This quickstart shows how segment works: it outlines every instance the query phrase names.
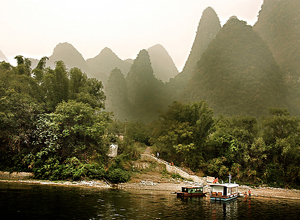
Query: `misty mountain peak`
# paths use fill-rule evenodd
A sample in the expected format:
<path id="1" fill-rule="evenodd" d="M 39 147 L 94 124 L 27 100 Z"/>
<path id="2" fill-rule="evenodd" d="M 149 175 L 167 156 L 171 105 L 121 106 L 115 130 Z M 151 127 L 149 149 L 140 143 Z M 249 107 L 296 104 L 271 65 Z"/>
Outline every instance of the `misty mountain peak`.
<path id="1" fill-rule="evenodd" d="M 205 100 L 214 110 L 216 114 L 235 115 L 245 114 L 246 115 L 259 116 L 267 113 L 269 107 L 284 107 L 286 90 L 283 81 L 282 73 L 273 56 L 266 42 L 253 30 L 252 26 L 248 25 L 244 22 L 232 16 L 222 28 L 203 54 L 201 58 L 186 90 L 187 91 L 185 95 L 186 101 L 192 101 Z"/>
<path id="2" fill-rule="evenodd" d="M 8 60 L 6 56 L 5 56 L 1 50 L 0 51 L 0 61 L 3 61 L 8 62 Z"/>
<path id="3" fill-rule="evenodd" d="M 83 71 L 87 73 L 89 73 L 89 69 L 83 57 L 75 48 L 72 44 L 65 42 L 64 43 L 60 43 L 54 48 L 53 53 L 49 58 L 48 62 L 47 63 L 50 67 L 54 67 L 55 66 L 55 62 L 61 60 L 65 63 L 67 68 L 77 67 L 81 69 Z"/>
<path id="4" fill-rule="evenodd" d="M 74 56 L 72 57 L 77 56 L 83 59 L 82 55 L 78 52 L 72 44 L 65 42 L 64 43 L 60 43 L 54 48 L 52 56 L 54 57 L 57 56 L 67 56 L 67 54 Z"/>
<path id="5" fill-rule="evenodd" d="M 112 57 L 116 59 L 121 60 L 110 48 L 106 47 L 103 49 L 102 49 L 98 56 L 101 57 Z"/>
<path id="6" fill-rule="evenodd" d="M 99 78 L 101 78 L 104 83 L 105 84 L 107 80 L 107 76 L 109 76 L 111 71 L 117 67 L 125 76 L 129 72 L 131 64 L 120 59 L 110 48 L 106 47 L 96 56 L 96 57 L 85 60 L 87 64 L 91 70 L 94 77 Z"/>
<path id="7" fill-rule="evenodd" d="M 197 29 L 197 33 L 187 61 L 182 72 L 190 77 L 192 73 L 192 72 L 195 68 L 197 63 L 200 59 L 203 52 L 205 51 L 212 39 L 214 39 L 217 34 L 221 28 L 220 20 L 219 19 L 215 11 L 210 7 L 207 7 L 203 12 Z"/>
<path id="8" fill-rule="evenodd" d="M 165 48 L 160 44 L 157 44 L 153 46 L 147 49 L 147 50 L 149 54 L 152 67 L 155 75 L 157 79 L 159 79 L 165 82 L 169 81 L 171 77 L 172 78 L 175 77 L 178 73 L 178 71 L 171 57 Z"/>
<path id="9" fill-rule="evenodd" d="M 198 26 L 194 42 L 192 46 L 191 50 L 182 72 L 177 75 L 169 84 L 169 90 L 172 101 L 176 100 L 180 100 L 180 97 L 184 89 L 191 77 L 193 73 L 197 66 L 197 62 L 200 60 L 203 53 L 207 48 L 210 43 L 216 36 L 220 30 L 221 26 L 220 21 L 215 11 L 211 7 L 207 7 L 203 12 L 200 20 Z"/>

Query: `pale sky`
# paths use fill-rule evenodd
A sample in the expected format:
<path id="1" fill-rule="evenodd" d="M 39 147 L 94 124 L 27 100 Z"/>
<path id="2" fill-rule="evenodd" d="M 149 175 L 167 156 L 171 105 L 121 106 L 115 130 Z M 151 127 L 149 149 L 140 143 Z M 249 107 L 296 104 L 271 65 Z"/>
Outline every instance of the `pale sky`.
<path id="1" fill-rule="evenodd" d="M 85 59 L 92 58 L 99 54 L 103 48 L 108 47 L 122 59 L 130 58 L 135 59 L 140 49 L 146 49 L 156 44 L 160 44 L 164 46 L 172 58 L 179 71 L 181 71 L 189 54 L 203 10 L 210 6 L 216 11 L 222 26 L 232 16 L 234 15 L 252 25 L 256 22 L 263 0 L 0 0 L 0 49 L 13 65 L 15 55 L 22 55 L 29 58 L 39 58 L 51 55 L 55 46 L 60 43 L 67 42 L 71 44 L 82 54 Z"/>

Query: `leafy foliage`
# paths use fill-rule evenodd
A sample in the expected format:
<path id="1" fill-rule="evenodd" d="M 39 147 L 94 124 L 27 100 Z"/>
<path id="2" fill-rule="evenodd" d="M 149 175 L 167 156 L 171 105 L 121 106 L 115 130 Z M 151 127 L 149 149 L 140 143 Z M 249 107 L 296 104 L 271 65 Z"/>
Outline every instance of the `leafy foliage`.
<path id="1" fill-rule="evenodd" d="M 105 174 L 103 164 L 105 163 L 108 144 L 105 134 L 107 126 L 110 122 L 110 115 L 102 110 L 104 98 L 101 82 L 89 78 L 77 68 L 72 68 L 69 73 L 62 61 L 58 61 L 54 70 L 44 67 L 47 57 L 43 57 L 35 69 L 31 72 L 30 62 L 21 56 L 17 56 L 18 67 L 13 67 L 2 61 L 0 65 L 0 82 L 1 86 L 0 93 L 0 139 L 1 143 L 0 152 L 1 169 L 11 169 L 17 171 L 34 171 L 36 178 L 49 179 L 69 179 L 76 180 L 83 177 L 102 178 Z"/>
<path id="2" fill-rule="evenodd" d="M 158 128 L 155 128 L 151 142 L 156 144 L 161 150 L 162 155 L 172 161 L 176 161 L 177 164 L 183 162 L 192 168 L 196 168 L 202 162 L 205 155 L 205 151 L 204 146 L 208 135 L 213 124 L 213 117 L 212 119 L 213 112 L 208 107 L 205 102 L 195 103 L 192 105 L 174 102 L 165 113 L 161 115 L 162 120 L 158 122 Z"/>

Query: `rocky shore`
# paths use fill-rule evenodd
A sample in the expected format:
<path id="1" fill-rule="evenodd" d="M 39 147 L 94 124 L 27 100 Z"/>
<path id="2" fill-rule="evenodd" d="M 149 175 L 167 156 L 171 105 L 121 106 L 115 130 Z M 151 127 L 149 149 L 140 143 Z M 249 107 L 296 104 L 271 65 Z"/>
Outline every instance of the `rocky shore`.
<path id="1" fill-rule="evenodd" d="M 136 182 L 128 183 L 124 183 L 113 186 L 108 184 L 104 181 L 95 180 L 89 181 L 52 181 L 44 180 L 22 179 L 2 179 L 0 182 L 11 183 L 35 184 L 46 185 L 53 185 L 71 187 L 94 187 L 103 189 L 107 189 L 115 187 L 119 189 L 128 190 L 126 189 L 145 190 L 163 191 L 167 192 L 172 193 L 180 191 L 182 186 L 197 185 L 197 183 L 187 181 L 169 182 L 154 182 L 147 180 L 143 180 L 138 183 Z M 300 190 L 293 189 L 289 189 L 266 187 L 258 187 L 240 186 L 238 190 L 239 190 L 240 194 L 242 195 L 250 189 L 252 198 L 253 197 L 281 198 L 284 199 L 300 199 Z M 207 187 L 205 187 L 205 191 L 209 191 Z"/>

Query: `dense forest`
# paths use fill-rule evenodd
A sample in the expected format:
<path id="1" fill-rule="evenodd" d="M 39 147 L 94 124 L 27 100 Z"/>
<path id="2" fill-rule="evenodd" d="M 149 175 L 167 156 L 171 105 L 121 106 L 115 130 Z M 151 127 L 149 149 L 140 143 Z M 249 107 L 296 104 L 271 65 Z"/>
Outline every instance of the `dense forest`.
<path id="1" fill-rule="evenodd" d="M 51 57 L 44 57 L 33 66 L 31 60 L 20 55 L 15 57 L 18 65 L 14 66 L 5 61 L 0 62 L 0 170 L 33 172 L 36 178 L 56 180 L 63 179 L 77 180 L 83 178 L 99 179 L 106 178 L 113 182 L 127 182 L 130 178 L 132 161 L 137 159 L 147 146 L 151 146 L 154 151 L 159 152 L 162 158 L 178 166 L 187 167 L 196 172 L 225 179 L 231 173 L 235 181 L 240 183 L 261 184 L 284 187 L 300 188 L 300 146 L 299 79 L 299 27 L 298 2 L 294 0 L 281 1 L 277 0 L 265 0 L 256 23 L 253 27 L 233 16 L 221 27 L 219 19 L 212 8 L 207 8 L 203 13 L 199 23 L 194 43 L 183 71 L 167 81 L 176 71 L 166 52 L 160 45 L 140 51 L 134 61 L 122 61 L 107 47 L 97 57 L 85 61 L 75 48 L 66 43 L 58 46 Z M 118 144 L 118 156 L 112 160 L 107 155 L 109 147 L 113 142 Z M 164 68 L 158 62 L 158 50 L 165 54 L 163 61 L 170 63 L 169 68 Z M 76 55 L 70 56 L 62 48 L 66 48 Z M 66 60 L 56 60 L 60 56 L 69 58 Z M 161 75 L 169 69 L 167 76 Z M 104 61 L 108 56 L 110 61 Z"/>

